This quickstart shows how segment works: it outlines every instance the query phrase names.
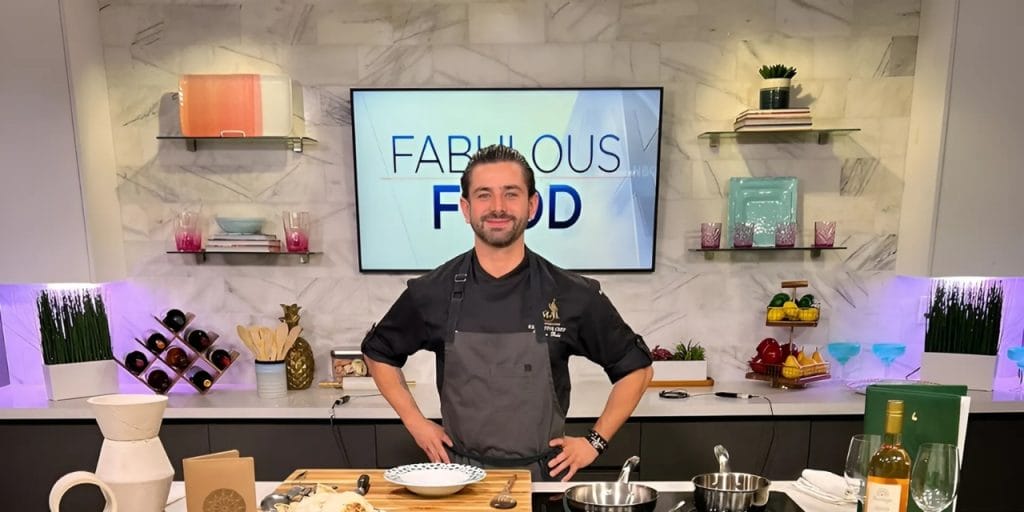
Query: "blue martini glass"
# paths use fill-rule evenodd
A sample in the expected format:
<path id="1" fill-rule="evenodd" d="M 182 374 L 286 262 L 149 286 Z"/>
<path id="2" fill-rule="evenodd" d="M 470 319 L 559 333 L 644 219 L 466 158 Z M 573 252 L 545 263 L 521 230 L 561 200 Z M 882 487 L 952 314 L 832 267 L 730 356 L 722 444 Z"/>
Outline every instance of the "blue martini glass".
<path id="1" fill-rule="evenodd" d="M 873 354 L 878 357 L 884 366 L 884 379 L 890 379 L 890 372 L 893 361 L 903 355 L 906 350 L 906 345 L 901 343 L 877 343 L 872 346 Z"/>
<path id="2" fill-rule="evenodd" d="M 1018 376 L 1021 380 L 1018 389 L 1020 391 L 1024 391 L 1024 347 L 1015 347 L 1008 349 L 1007 354 L 1009 359 L 1017 363 L 1018 369 Z"/>
<path id="3" fill-rule="evenodd" d="M 827 344 L 827 352 L 840 364 L 840 370 L 839 381 L 845 380 L 845 366 L 851 359 L 859 354 L 861 348 L 858 342 L 834 342 Z"/>

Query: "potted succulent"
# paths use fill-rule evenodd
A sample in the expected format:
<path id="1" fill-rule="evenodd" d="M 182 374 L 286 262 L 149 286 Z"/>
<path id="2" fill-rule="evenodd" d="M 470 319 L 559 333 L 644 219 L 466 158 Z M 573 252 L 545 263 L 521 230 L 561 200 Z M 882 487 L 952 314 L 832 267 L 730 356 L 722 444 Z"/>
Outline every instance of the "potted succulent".
<path id="1" fill-rule="evenodd" d="M 793 67 L 788 67 L 782 64 L 776 64 L 774 65 L 765 65 L 760 68 L 759 72 L 764 81 L 761 85 L 759 99 L 759 109 L 789 109 L 791 80 L 796 75 L 796 69 Z"/>
<path id="2" fill-rule="evenodd" d="M 992 390 L 998 352 L 1002 317 L 1003 290 L 1001 281 L 983 281 L 976 283 L 967 283 L 950 280 L 937 280 L 933 286 L 931 307 L 926 315 L 925 351 L 922 355 L 921 379 L 927 381 L 948 384 L 965 384 L 971 389 Z"/>
<path id="3" fill-rule="evenodd" d="M 106 310 L 102 297 L 90 291 L 63 291 L 45 290 L 36 298 L 40 325 L 41 345 L 44 362 L 44 378 L 47 394 L 50 400 L 58 400 L 118 393 L 117 367 L 112 354 L 110 333 Z"/>
<path id="4" fill-rule="evenodd" d="M 705 358 L 705 350 L 701 345 L 690 340 L 686 344 L 680 343 L 675 346 L 674 352 L 657 345 L 651 352 L 653 361 L 654 381 L 701 381 L 707 379 L 707 362 Z"/>

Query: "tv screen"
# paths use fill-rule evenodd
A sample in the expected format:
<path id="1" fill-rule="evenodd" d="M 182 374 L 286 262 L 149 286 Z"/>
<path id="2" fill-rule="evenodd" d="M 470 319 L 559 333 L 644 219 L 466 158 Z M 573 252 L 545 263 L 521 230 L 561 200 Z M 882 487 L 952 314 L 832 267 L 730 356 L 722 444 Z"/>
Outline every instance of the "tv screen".
<path id="1" fill-rule="evenodd" d="M 474 234 L 459 211 L 460 179 L 471 156 L 480 148 L 496 143 L 512 147 L 524 155 L 534 171 L 541 204 L 535 217 L 529 222 L 525 237 L 527 246 L 560 267 L 580 271 L 654 271 L 654 263 L 662 99 L 662 88 L 590 88 L 582 89 L 359 89 L 351 90 L 360 271 L 427 271 L 472 247 Z"/>

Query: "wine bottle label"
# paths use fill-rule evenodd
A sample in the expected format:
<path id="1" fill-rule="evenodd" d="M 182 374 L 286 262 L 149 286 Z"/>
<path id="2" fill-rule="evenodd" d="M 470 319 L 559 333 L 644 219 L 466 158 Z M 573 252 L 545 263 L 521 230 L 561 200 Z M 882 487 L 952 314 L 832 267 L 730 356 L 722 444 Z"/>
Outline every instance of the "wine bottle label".
<path id="1" fill-rule="evenodd" d="M 869 476 L 867 480 L 864 512 L 907 512 L 907 508 L 909 493 L 909 479 L 887 478 Z"/>

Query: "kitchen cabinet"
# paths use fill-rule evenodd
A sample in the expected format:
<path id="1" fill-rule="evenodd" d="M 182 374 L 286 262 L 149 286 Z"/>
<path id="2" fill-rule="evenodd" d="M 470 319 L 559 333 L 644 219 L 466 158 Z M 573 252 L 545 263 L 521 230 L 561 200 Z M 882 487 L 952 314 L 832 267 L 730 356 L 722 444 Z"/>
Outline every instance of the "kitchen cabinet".
<path id="1" fill-rule="evenodd" d="M 0 233 L 6 245 L 0 256 L 0 283 L 79 282 L 109 281 L 125 276 L 120 214 L 116 192 L 116 178 L 105 74 L 92 71 L 104 68 L 96 3 L 89 0 L 48 0 L 32 2 L 0 2 L 0 69 L 5 70 L 0 85 L 0 147 L 0 202 L 4 207 L 0 222 Z"/>

